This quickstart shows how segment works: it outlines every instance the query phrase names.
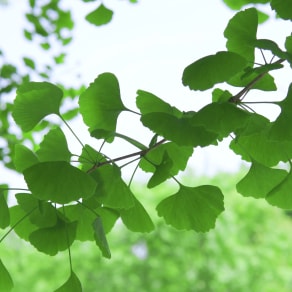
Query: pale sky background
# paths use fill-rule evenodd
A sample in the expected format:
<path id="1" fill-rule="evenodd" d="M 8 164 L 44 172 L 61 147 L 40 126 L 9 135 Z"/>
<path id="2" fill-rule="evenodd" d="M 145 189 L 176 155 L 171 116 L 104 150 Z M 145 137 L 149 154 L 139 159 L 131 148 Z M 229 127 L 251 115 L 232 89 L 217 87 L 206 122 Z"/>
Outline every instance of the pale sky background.
<path id="1" fill-rule="evenodd" d="M 64 7 L 72 7 L 75 24 L 74 41 L 65 49 L 68 53 L 64 66 L 57 70 L 53 81 L 62 81 L 70 86 L 82 82 L 89 84 L 102 72 L 113 72 L 119 80 L 123 102 L 128 108 L 135 109 L 136 90 L 140 89 L 148 91 L 154 94 L 182 110 L 197 110 L 211 101 L 211 91 L 205 93 L 192 91 L 182 85 L 181 78 L 184 68 L 199 58 L 224 50 L 226 41 L 223 32 L 229 20 L 236 13 L 225 6 L 221 0 L 142 0 L 137 4 L 131 5 L 126 1 L 103 1 L 106 6 L 113 9 L 115 13 L 112 22 L 106 26 L 96 27 L 88 23 L 84 19 L 85 15 L 97 7 L 99 2 L 86 3 L 76 0 L 64 0 Z M 0 6 L 0 30 L 1 48 L 5 52 L 8 62 L 22 64 L 21 56 L 36 57 L 45 60 L 48 56 L 33 43 L 26 42 L 21 31 L 25 22 L 23 11 L 27 11 L 26 1 L 11 0 L 9 6 L 4 7 Z M 239 170 L 241 163 L 241 159 L 228 149 L 228 139 L 219 147 L 195 148 L 193 157 L 190 161 L 189 166 L 195 173 L 213 175 L 219 171 L 233 172 Z M 128 135 L 148 145 L 151 133 L 139 125 L 139 118 L 126 113 L 120 116 L 117 131 Z M 273 20 L 259 27 L 258 38 L 269 38 L 279 43 L 283 48 L 285 37 L 291 33 L 291 23 L 280 21 Z M 283 99 L 286 95 L 288 83 L 286 70 L 275 74 L 279 91 L 275 93 L 265 94 L 264 99 L 276 100 Z M 102 151 L 113 158 L 136 151 L 133 147 L 126 143 L 119 140 Z M 83 142 L 98 148 L 101 143 L 89 138 L 86 131 L 79 119 L 70 124 Z M 20 177 L 1 169 L 0 183 L 13 182 L 10 187 L 20 187 L 22 183 Z M 71 151 L 78 154 L 80 148 L 75 139 L 68 133 L 68 141 Z M 277 108 L 269 106 L 262 108 L 261 113 L 267 113 L 273 120 L 279 112 Z M 263 100 L 263 96 L 259 91 L 255 91 L 249 95 L 252 100 Z M 125 177 L 129 177 L 135 164 L 125 170 Z M 144 177 L 144 173 L 139 171 L 136 178 Z M 234 94 L 240 91 L 239 87 L 230 91 Z M 228 88 L 225 84 L 216 86 L 223 89 Z M 268 7 L 258 6 L 264 10 L 269 11 Z"/>

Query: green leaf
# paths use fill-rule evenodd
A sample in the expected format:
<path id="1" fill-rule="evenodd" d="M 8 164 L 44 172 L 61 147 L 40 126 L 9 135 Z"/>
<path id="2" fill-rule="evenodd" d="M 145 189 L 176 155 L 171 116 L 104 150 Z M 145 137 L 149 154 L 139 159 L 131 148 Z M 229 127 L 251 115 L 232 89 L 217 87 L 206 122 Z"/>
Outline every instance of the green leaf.
<path id="1" fill-rule="evenodd" d="M 101 153 L 97 151 L 89 145 L 85 145 L 83 149 L 82 148 L 82 153 L 80 157 L 79 156 L 79 161 L 82 165 L 82 169 L 85 173 L 86 172 L 92 168 L 95 164 L 101 163 L 106 161 L 105 157 Z"/>
<path id="2" fill-rule="evenodd" d="M 223 0 L 225 4 L 229 6 L 230 8 L 235 10 L 239 10 L 244 6 L 251 3 L 267 3 L 270 1 L 268 0 Z"/>
<path id="3" fill-rule="evenodd" d="M 30 167 L 39 162 L 37 157 L 30 149 L 23 145 L 17 144 L 16 143 L 14 151 L 15 149 L 13 160 L 13 162 L 17 171 L 22 172 L 26 169 Z"/>
<path id="4" fill-rule="evenodd" d="M 291 54 L 292 54 L 292 35 L 288 36 L 287 35 L 285 42 L 285 47 L 287 51 Z"/>
<path id="5" fill-rule="evenodd" d="M 66 54 L 64 53 L 63 53 L 59 54 L 59 55 L 54 57 L 55 63 L 57 64 L 61 64 L 65 62 L 65 60 Z"/>
<path id="6" fill-rule="evenodd" d="M 76 275 L 72 270 L 70 276 L 68 279 L 63 285 L 56 290 L 54 291 L 57 292 L 82 292 L 82 286 L 80 281 Z"/>
<path id="7" fill-rule="evenodd" d="M 7 191 L 2 189 L 1 188 L 4 185 L 0 185 L 0 229 L 1 228 L 3 229 L 9 226 L 10 222 L 10 218 L 9 209 L 7 203 L 7 201 L 5 197 L 7 197 L 6 192 L 7 194 Z"/>
<path id="8" fill-rule="evenodd" d="M 63 132 L 60 128 L 54 128 L 56 129 L 51 129 L 45 136 L 42 141 L 39 149 L 36 153 L 39 158 L 40 162 L 49 161 L 65 161 L 70 162 L 71 154 L 68 148 L 67 141 L 65 136 Z"/>
<path id="9" fill-rule="evenodd" d="M 7 292 L 12 290 L 14 286 L 13 280 L 12 279 L 8 271 L 4 265 L 1 259 L 0 260 L 0 280 L 1 278 L 0 285 L 0 291 Z"/>
<path id="10" fill-rule="evenodd" d="M 114 75 L 110 73 L 103 73 L 96 78 L 84 92 L 80 95 L 79 102 L 80 108 L 80 112 L 86 125 L 89 126 L 89 132 L 93 135 L 98 138 L 103 138 L 107 136 L 108 132 L 115 132 L 116 128 L 117 119 L 120 113 L 126 109 L 121 100 L 120 95 L 120 91 L 118 81 Z M 112 137 L 109 141 L 113 141 Z"/>
<path id="11" fill-rule="evenodd" d="M 23 57 L 24 64 L 28 67 L 32 69 L 35 69 L 35 63 L 31 58 Z"/>
<path id="12" fill-rule="evenodd" d="M 124 209 L 120 210 L 120 212 L 121 218 L 126 227 L 130 230 L 134 232 L 149 232 L 153 230 L 154 229 L 154 225 L 150 217 L 147 212 L 143 206 L 137 199 L 133 194 L 133 196 L 134 206 L 131 208 L 126 210 Z"/>
<path id="13" fill-rule="evenodd" d="M 31 82 L 29 83 L 25 83 L 18 88 L 16 98 L 14 102 L 13 112 L 12 114 L 15 121 L 21 128 L 25 132 L 33 129 L 42 119 L 48 115 L 53 114 L 59 115 L 59 108 L 60 104 L 63 94 L 61 90 L 54 85 L 47 82 Z"/>
<path id="14" fill-rule="evenodd" d="M 292 0 L 272 0 L 271 3 L 271 8 L 276 11 L 277 14 L 283 19 L 288 20 L 292 20 L 292 9 L 291 11 L 292 4 Z"/>
<path id="15" fill-rule="evenodd" d="M 76 234 L 77 222 L 66 222 L 59 217 L 55 225 L 51 227 L 37 229 L 30 234 L 29 239 L 30 243 L 37 249 L 41 252 L 52 256 L 56 255 L 59 251 L 63 251 L 67 249 L 71 246 L 75 239 Z"/>
<path id="16" fill-rule="evenodd" d="M 257 39 L 255 42 L 255 47 L 262 49 L 271 51 L 273 55 L 274 55 L 280 58 L 285 59 L 286 59 L 287 55 L 286 52 L 282 51 L 279 47 L 277 43 L 268 39 Z"/>
<path id="17" fill-rule="evenodd" d="M 246 175 L 241 181 L 237 183 L 236 188 L 238 192 L 247 197 L 251 196 L 255 198 L 265 198 L 267 194 L 287 176 L 287 171 L 280 169 L 276 169 L 267 167 L 255 161 L 253 161 L 252 165 L 249 171 Z"/>
<path id="18" fill-rule="evenodd" d="M 184 69 L 182 80 L 184 85 L 189 87 L 192 90 L 205 90 L 213 87 L 216 83 L 221 83 L 228 80 L 237 73 L 243 70 L 247 63 L 245 59 L 241 56 L 233 52 L 217 52 L 216 55 L 210 55 L 202 58 L 196 61 Z"/>
<path id="19" fill-rule="evenodd" d="M 229 101 L 229 100 L 232 96 L 232 94 L 227 90 L 222 90 L 218 88 L 215 88 L 212 93 L 212 102 L 225 102 Z"/>
<path id="20" fill-rule="evenodd" d="M 70 165 L 69 163 L 60 161 L 54 161 L 50 162 L 42 162 L 34 165 L 24 171 L 24 177 L 27 184 L 33 195 L 40 200 L 50 200 L 57 203 L 64 204 L 77 200 L 80 198 L 88 198 L 93 195 L 97 186 L 95 181 L 87 174 L 77 168 Z"/>
<path id="21" fill-rule="evenodd" d="M 228 51 L 236 53 L 240 55 L 248 61 L 248 62 L 253 63 L 254 61 L 254 43 L 256 40 L 257 29 L 258 23 L 258 14 L 256 8 L 250 8 L 243 11 L 238 12 L 229 22 L 224 32 L 224 35 L 227 40 L 226 46 Z"/>
<path id="22" fill-rule="evenodd" d="M 88 22 L 97 26 L 100 26 L 108 23 L 112 20 L 113 12 L 113 11 L 109 9 L 102 4 L 100 4 L 97 9 L 88 14 L 85 18 Z"/>
<path id="23" fill-rule="evenodd" d="M 292 172 L 290 168 L 290 172 L 282 182 L 276 186 L 267 194 L 266 199 L 268 203 L 274 206 L 276 206 L 283 209 L 292 209 L 292 197 L 291 193 L 292 183 Z"/>
<path id="24" fill-rule="evenodd" d="M 216 219 L 220 213 L 224 210 L 223 195 L 220 189 L 214 186 L 209 185 L 205 185 L 197 187 L 188 187 L 181 185 L 179 191 L 175 194 L 161 201 L 157 207 L 158 215 L 164 218 L 167 224 L 169 224 L 178 229 L 194 230 L 198 232 L 205 232 L 212 228 L 214 228 Z"/>
<path id="25" fill-rule="evenodd" d="M 104 230 L 102 220 L 100 217 L 96 217 L 96 218 L 93 223 L 92 226 L 94 230 L 94 235 L 96 243 L 100 249 L 104 257 L 110 259 L 111 257 L 111 253 L 109 247 Z"/>

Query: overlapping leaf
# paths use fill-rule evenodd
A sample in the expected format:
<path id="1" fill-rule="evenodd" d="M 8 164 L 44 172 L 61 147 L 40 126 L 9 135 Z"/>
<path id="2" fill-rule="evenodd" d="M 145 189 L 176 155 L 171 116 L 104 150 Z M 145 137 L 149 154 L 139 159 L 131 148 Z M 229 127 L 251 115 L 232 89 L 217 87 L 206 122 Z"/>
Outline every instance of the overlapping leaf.
<path id="1" fill-rule="evenodd" d="M 214 186 L 209 185 L 205 185 L 197 187 L 188 187 L 180 185 L 179 191 L 175 194 L 161 201 L 157 207 L 158 215 L 164 217 L 167 224 L 169 224 L 178 229 L 194 230 L 198 232 L 205 232 L 212 228 L 214 228 L 216 219 L 220 213 L 224 210 L 223 195 L 220 189 Z"/>
<path id="2" fill-rule="evenodd" d="M 19 144 L 15 145 L 15 150 L 13 160 L 14 165 L 17 171 L 22 172 L 26 169 L 38 163 L 39 161 L 37 157 L 30 149 L 23 145 Z"/>
<path id="3" fill-rule="evenodd" d="M 233 52 L 226 52 L 222 51 L 217 53 L 214 55 L 207 56 L 200 59 L 190 65 L 184 69 L 182 80 L 184 85 L 193 90 L 205 90 L 213 87 L 215 84 L 220 83 L 227 81 L 238 72 L 242 71 L 247 64 L 246 59 L 238 54 Z"/>
<path id="4" fill-rule="evenodd" d="M 0 185 L 0 228 L 4 229 L 5 228 L 10 225 L 10 217 L 9 210 L 7 202 L 7 192 L 5 189 L 9 186 L 5 185 Z"/>
<path id="5" fill-rule="evenodd" d="M 113 11 L 109 9 L 105 6 L 102 4 L 100 4 L 97 9 L 96 9 L 90 13 L 85 17 L 86 20 L 92 24 L 99 26 L 109 23 L 112 19 L 113 13 Z"/>
<path id="6" fill-rule="evenodd" d="M 27 184 L 33 195 L 40 200 L 50 200 L 57 203 L 64 204 L 77 200 L 80 198 L 88 198 L 93 195 L 97 186 L 96 182 L 89 175 L 65 162 L 61 161 L 53 161 L 49 162 L 44 162 L 36 164 L 24 171 L 24 177 Z"/>
<path id="7" fill-rule="evenodd" d="M 80 111 L 82 115 L 84 121 L 87 126 L 89 126 L 89 131 L 94 137 L 99 138 L 107 138 L 108 132 L 115 132 L 116 128 L 117 119 L 120 113 L 126 109 L 121 100 L 120 93 L 119 84 L 117 78 L 113 74 L 109 73 L 103 73 L 96 78 L 90 85 L 80 96 L 79 101 Z M 109 140 L 109 142 L 113 140 L 112 136 Z"/>
<path id="8" fill-rule="evenodd" d="M 271 0 L 271 8 L 276 11 L 277 14 L 282 18 L 288 20 L 292 20 L 292 12 L 291 8 L 292 2 L 291 0 Z"/>
<path id="9" fill-rule="evenodd" d="M 50 83 L 46 82 L 28 82 L 30 83 L 25 83 L 18 88 L 16 98 L 14 102 L 13 112 L 12 114 L 15 121 L 21 128 L 24 131 L 29 131 L 33 129 L 42 119 L 48 115 L 53 114 L 59 115 L 59 110 L 60 104 L 63 94 L 62 90 L 56 86 Z"/>
<path id="10" fill-rule="evenodd" d="M 63 285 L 56 290 L 54 291 L 57 292 L 82 292 L 82 286 L 80 281 L 76 275 L 72 270 L 70 276 L 68 279 Z"/>
<path id="11" fill-rule="evenodd" d="M 8 271 L 4 265 L 1 259 L 0 260 L 0 280 L 1 278 L 0 285 L 0 291 L 7 292 L 11 291 L 13 289 L 14 285 L 13 281 Z"/>
<path id="12" fill-rule="evenodd" d="M 111 254 L 110 250 L 106 237 L 103 225 L 102 220 L 100 217 L 96 217 L 92 225 L 94 232 L 94 236 L 96 243 L 100 249 L 102 253 L 103 256 L 109 259 L 111 258 Z"/>

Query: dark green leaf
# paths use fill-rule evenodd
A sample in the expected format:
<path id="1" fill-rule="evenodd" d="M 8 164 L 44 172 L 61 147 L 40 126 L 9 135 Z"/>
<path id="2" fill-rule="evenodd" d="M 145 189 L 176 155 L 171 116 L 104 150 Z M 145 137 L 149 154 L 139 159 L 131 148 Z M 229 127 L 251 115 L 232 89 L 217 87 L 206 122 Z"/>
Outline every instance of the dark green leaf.
<path id="1" fill-rule="evenodd" d="M 4 185 L 0 185 L 0 228 L 4 229 L 5 228 L 10 225 L 10 216 L 8 207 L 7 203 L 7 199 L 4 197 L 7 197 L 7 195 L 3 193 L 7 193 L 7 191 L 2 189 L 2 186 Z M 0 285 L 1 287 L 1 283 Z M 0 290 L 1 292 L 1 288 Z"/>
<path id="2" fill-rule="evenodd" d="M 220 189 L 214 186 L 209 185 L 205 185 L 197 187 L 188 187 L 180 185 L 179 191 L 175 194 L 161 201 L 157 207 L 158 215 L 164 218 L 167 224 L 169 224 L 178 229 L 194 230 L 198 232 L 205 232 L 213 228 L 214 228 L 216 219 L 220 213 L 224 210 L 223 195 Z"/>
<path id="3" fill-rule="evenodd" d="M 65 161 L 70 162 L 71 154 L 68 148 L 67 141 L 65 136 L 63 132 L 60 128 L 54 128 L 56 129 L 51 129 L 40 144 L 40 148 L 39 149 L 36 153 L 40 161 L 40 162 L 49 161 Z"/>
<path id="4" fill-rule="evenodd" d="M 23 60 L 26 66 L 32 69 L 35 69 L 35 63 L 31 58 L 23 57 Z"/>
<path id="5" fill-rule="evenodd" d="M 17 71 L 16 67 L 12 65 L 8 64 L 5 64 L 1 67 L 0 72 L 0 77 L 4 78 L 5 79 L 9 79 L 13 77 L 11 76 L 17 72 Z"/>
<path id="6" fill-rule="evenodd" d="M 13 162 L 17 171 L 22 172 L 26 169 L 39 162 L 38 158 L 37 157 L 30 149 L 23 145 L 17 144 L 16 143 L 14 151 L 15 149 L 13 160 Z"/>
<path id="7" fill-rule="evenodd" d="M 60 287 L 56 290 L 54 291 L 57 292 L 82 292 L 82 286 L 80 281 L 76 275 L 72 270 L 69 279 Z"/>
<path id="8" fill-rule="evenodd" d="M 291 54 L 292 54 L 292 35 L 288 36 L 287 35 L 285 42 L 285 47 L 287 51 Z"/>
<path id="9" fill-rule="evenodd" d="M 247 63 L 245 59 L 241 56 L 233 52 L 219 52 L 215 55 L 207 56 L 198 60 L 184 69 L 182 80 L 183 84 L 193 90 L 205 90 L 211 88 L 216 84 L 221 83 L 228 80 L 237 73 L 243 70 Z"/>
<path id="10" fill-rule="evenodd" d="M 16 123 L 21 127 L 23 131 L 29 131 L 33 129 L 44 117 L 51 114 L 55 114 L 59 115 L 59 108 L 63 93 L 59 88 L 52 84 L 47 82 L 32 82 L 21 85 L 18 89 L 16 98 L 14 102 L 13 113 L 13 117 Z"/>
<path id="11" fill-rule="evenodd" d="M 85 17 L 86 20 L 92 24 L 99 26 L 109 23 L 112 19 L 113 13 L 113 11 L 109 9 L 102 4 L 100 4 L 98 8 L 90 13 Z"/>
<path id="12" fill-rule="evenodd" d="M 96 217 L 96 218 L 93 223 L 92 226 L 94 230 L 94 235 L 96 243 L 100 249 L 104 257 L 110 259 L 111 257 L 111 253 L 109 247 L 104 230 L 102 220 L 100 217 Z"/>
<path id="13" fill-rule="evenodd" d="M 268 39 L 257 39 L 255 42 L 255 46 L 258 48 L 266 50 L 270 50 L 273 54 L 274 55 L 280 58 L 285 59 L 286 59 L 286 52 L 282 51 L 279 47 L 277 43 Z"/>
<path id="14" fill-rule="evenodd" d="M 85 123 L 89 128 L 90 133 L 94 132 L 94 137 L 102 138 L 108 134 L 108 132 L 115 132 L 116 128 L 117 119 L 120 113 L 126 109 L 122 102 L 120 97 L 120 93 L 119 84 L 117 78 L 113 74 L 109 73 L 103 73 L 97 77 L 93 83 L 81 94 L 79 99 L 80 111 L 81 114 Z"/>
<path id="15" fill-rule="evenodd" d="M 229 101 L 229 100 L 232 96 L 232 95 L 229 91 L 225 90 L 222 90 L 218 88 L 217 88 L 213 90 L 212 95 L 212 102 L 225 102 Z"/>
<path id="16" fill-rule="evenodd" d="M 66 222 L 59 217 L 55 225 L 51 227 L 43 228 L 38 229 L 32 232 L 29 237 L 29 240 L 34 247 L 36 247 L 39 251 L 52 256 L 56 255 L 59 251 L 63 251 L 67 249 L 74 242 L 76 234 L 77 222 L 69 222 L 71 223 Z"/>
<path id="17" fill-rule="evenodd" d="M 292 4 L 292 0 L 272 0 L 271 3 L 271 8 L 276 11 L 277 14 L 282 18 L 286 20 L 292 20 L 292 8 L 291 10 Z"/>
<path id="18" fill-rule="evenodd" d="M 241 181 L 237 183 L 236 188 L 238 192 L 245 196 L 251 196 L 255 198 L 265 198 L 268 193 L 283 180 L 287 175 L 287 171 L 280 169 L 276 169 L 267 167 L 255 161 L 253 161 L 252 165 L 249 171 L 246 175 Z"/>
<path id="19" fill-rule="evenodd" d="M 80 198 L 88 198 L 93 195 L 97 186 L 95 181 L 89 175 L 65 162 L 59 161 L 54 161 L 50 162 L 42 162 L 34 165 L 24 171 L 24 177 L 27 184 L 33 195 L 40 200 L 50 200 L 57 203 L 64 204 L 77 200 Z"/>
<path id="20" fill-rule="evenodd" d="M 7 292 L 12 290 L 14 286 L 13 280 L 12 279 L 8 271 L 4 265 L 1 259 L 0 260 L 0 291 Z"/>
<path id="21" fill-rule="evenodd" d="M 258 14 L 256 8 L 250 8 L 243 11 L 238 12 L 229 22 L 224 32 L 224 35 L 227 39 L 226 48 L 227 46 L 228 51 L 236 53 L 240 55 L 252 64 L 254 61 L 254 42 L 256 41 L 256 37 L 258 24 Z"/>

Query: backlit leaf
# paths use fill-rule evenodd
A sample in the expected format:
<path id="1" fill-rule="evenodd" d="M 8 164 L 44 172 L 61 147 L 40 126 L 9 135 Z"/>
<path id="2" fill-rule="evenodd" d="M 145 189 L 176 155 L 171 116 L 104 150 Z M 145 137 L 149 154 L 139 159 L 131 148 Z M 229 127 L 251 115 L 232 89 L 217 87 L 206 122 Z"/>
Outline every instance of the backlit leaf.
<path id="1" fill-rule="evenodd" d="M 272 0 L 271 3 L 271 8 L 276 11 L 277 14 L 282 18 L 288 20 L 292 20 L 292 9 L 291 11 L 292 0 Z"/>
<path id="2" fill-rule="evenodd" d="M 221 83 L 228 80 L 237 73 L 243 70 L 246 65 L 246 61 L 243 57 L 236 53 L 232 52 L 226 52 L 222 51 L 217 53 L 214 55 L 207 56 L 199 59 L 184 69 L 182 80 L 184 85 L 193 90 L 205 90 L 213 87 L 216 83 Z"/>
<path id="3" fill-rule="evenodd" d="M 90 13 L 85 17 L 86 20 L 92 24 L 99 26 L 109 23 L 112 19 L 113 13 L 113 11 L 109 9 L 102 4 L 100 4 L 100 6 L 96 9 Z"/>
<path id="4" fill-rule="evenodd" d="M 70 276 L 68 279 L 63 285 L 56 290 L 54 291 L 57 292 L 82 292 L 82 286 L 80 281 L 76 275 L 72 270 Z"/>
<path id="5" fill-rule="evenodd" d="M 53 161 L 51 162 L 41 162 L 29 168 L 24 171 L 24 177 L 27 184 L 33 195 L 40 200 L 50 200 L 57 203 L 63 204 L 83 198 L 88 198 L 93 195 L 97 186 L 95 181 L 87 174 L 65 162 L 59 161 Z"/>
<path id="6" fill-rule="evenodd" d="M 215 88 L 212 93 L 212 102 L 227 102 L 232 96 L 232 94 L 230 92 L 226 90 L 222 90 L 218 88 Z"/>
<path id="7" fill-rule="evenodd" d="M 110 259 L 111 257 L 111 253 L 109 247 L 104 230 L 102 220 L 100 217 L 96 217 L 92 225 L 94 231 L 94 235 L 96 243 L 100 249 L 104 257 Z"/>
<path id="8" fill-rule="evenodd" d="M 12 279 L 8 271 L 4 265 L 1 259 L 0 260 L 0 291 L 7 292 L 12 290 L 14 286 L 13 280 Z"/>
<path id="9" fill-rule="evenodd" d="M 13 112 L 12 114 L 15 121 L 21 128 L 25 132 L 33 129 L 42 119 L 48 115 L 53 114 L 59 115 L 59 110 L 60 104 L 63 94 L 62 90 L 56 86 L 50 83 L 46 82 L 28 82 L 30 83 L 25 83 L 18 88 L 16 98 L 14 102 Z"/>
<path id="10" fill-rule="evenodd" d="M 20 144 L 16 144 L 15 146 L 15 150 L 13 160 L 16 170 L 20 171 L 18 172 L 22 172 L 26 169 L 39 162 L 37 157 L 30 149 L 25 146 Z"/>
<path id="11" fill-rule="evenodd" d="M 223 0 L 227 6 L 228 5 L 231 9 L 238 10 L 239 10 L 244 6 L 251 3 L 267 3 L 270 1 L 268 0 Z"/>
<path id="12" fill-rule="evenodd" d="M 224 210 L 223 195 L 220 189 L 214 186 L 209 185 L 205 185 L 197 187 L 188 187 L 180 185 L 179 191 L 175 194 L 161 201 L 157 207 L 158 215 L 164 218 L 167 224 L 169 224 L 178 229 L 194 230 L 198 232 L 205 232 L 212 228 L 214 228 L 216 219 L 220 213 Z"/>
<path id="13" fill-rule="evenodd" d="M 0 185 L 0 227 L 2 229 L 6 228 L 10 223 L 10 216 L 8 207 L 7 202 L 7 191 L 2 189 L 1 188 L 4 185 Z"/>

